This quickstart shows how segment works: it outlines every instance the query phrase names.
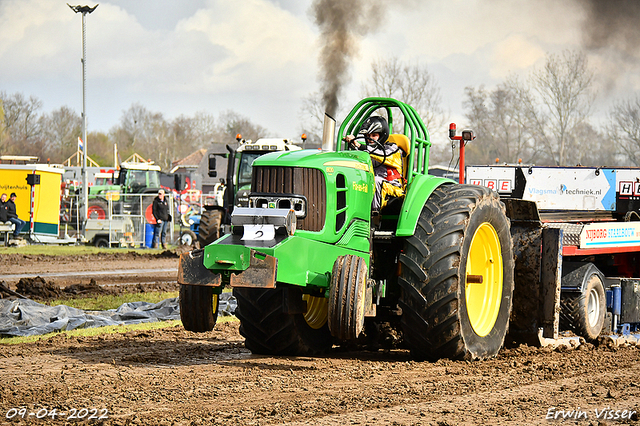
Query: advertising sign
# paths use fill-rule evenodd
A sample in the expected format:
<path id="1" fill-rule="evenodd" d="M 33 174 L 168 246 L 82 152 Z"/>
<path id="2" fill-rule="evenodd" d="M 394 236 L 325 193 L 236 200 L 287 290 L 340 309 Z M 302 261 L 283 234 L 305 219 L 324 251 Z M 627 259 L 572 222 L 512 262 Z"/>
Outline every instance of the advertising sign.
<path id="1" fill-rule="evenodd" d="M 487 166 L 470 166 L 466 168 L 467 183 L 486 186 L 497 191 L 501 197 L 528 200 L 536 202 L 540 210 L 606 211 L 622 213 L 640 209 L 640 169 L 619 169 L 587 167 Z"/>

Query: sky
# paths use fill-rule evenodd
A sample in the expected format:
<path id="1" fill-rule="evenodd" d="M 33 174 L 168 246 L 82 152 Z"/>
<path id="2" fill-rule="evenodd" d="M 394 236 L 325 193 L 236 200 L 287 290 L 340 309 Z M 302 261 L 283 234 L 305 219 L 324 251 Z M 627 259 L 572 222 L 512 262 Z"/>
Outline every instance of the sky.
<path id="1" fill-rule="evenodd" d="M 269 130 L 273 136 L 294 137 L 301 132 L 301 99 L 320 90 L 319 78 L 320 32 L 314 20 L 311 0 L 104 0 L 86 19 L 87 94 L 86 99 L 88 130 L 107 132 L 119 123 L 123 113 L 135 102 L 170 119 L 203 111 L 215 115 L 231 109 Z M 584 48 L 584 31 L 587 13 L 581 6 L 587 0 L 393 0 L 380 0 L 383 13 L 379 20 L 367 23 L 374 28 L 356 42 L 356 53 L 349 63 L 349 83 L 344 86 L 343 107 L 348 108 L 360 98 L 362 83 L 369 79 L 371 62 L 394 56 L 405 62 L 425 64 L 440 86 L 444 108 L 452 120 L 464 123 L 464 87 L 484 85 L 490 89 L 513 73 L 524 77 L 544 64 L 546 54 Z M 82 18 L 60 0 L 0 0 L 0 91 L 35 96 L 43 102 L 42 113 L 67 106 L 80 113 L 82 108 Z M 613 101 L 636 94 L 640 86 L 639 58 L 604 45 L 588 51 L 590 64 L 595 68 L 598 93 L 595 114 L 604 115 Z M 69 3 L 93 6 L 97 3 Z"/>

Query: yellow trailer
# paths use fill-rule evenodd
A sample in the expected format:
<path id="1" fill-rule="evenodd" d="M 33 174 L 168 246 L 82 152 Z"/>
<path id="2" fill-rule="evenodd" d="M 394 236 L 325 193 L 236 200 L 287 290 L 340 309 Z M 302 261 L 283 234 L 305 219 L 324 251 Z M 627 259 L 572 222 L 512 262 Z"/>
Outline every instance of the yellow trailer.
<path id="1" fill-rule="evenodd" d="M 59 234 L 59 219 L 62 176 L 65 170 L 61 166 L 42 164 L 23 164 L 19 165 L 5 164 L 0 164 L 0 194 L 6 193 L 8 197 L 12 193 L 16 193 L 16 211 L 19 218 L 27 222 L 23 232 L 29 232 L 31 220 L 31 196 L 32 190 L 26 179 L 30 175 L 36 175 L 33 191 L 33 233 L 37 236 L 49 237 L 53 235 L 56 239 Z"/>

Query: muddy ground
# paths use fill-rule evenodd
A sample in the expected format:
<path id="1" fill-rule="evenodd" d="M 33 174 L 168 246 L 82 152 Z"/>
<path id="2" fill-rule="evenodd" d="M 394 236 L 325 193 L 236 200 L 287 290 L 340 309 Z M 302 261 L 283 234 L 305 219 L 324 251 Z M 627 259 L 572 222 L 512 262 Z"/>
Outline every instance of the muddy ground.
<path id="1" fill-rule="evenodd" d="M 640 424 L 640 348 L 585 344 L 574 350 L 554 350 L 515 345 L 501 351 L 497 358 L 480 362 L 440 361 L 433 363 L 412 361 L 407 350 L 348 352 L 336 347 L 328 356 L 308 358 L 254 356 L 244 348 L 237 321 L 217 324 L 213 332 L 198 334 L 185 331 L 181 326 L 155 331 L 105 335 L 97 337 L 67 338 L 62 335 L 35 343 L 0 347 L 0 423 L 21 424 L 77 424 L 72 414 L 107 418 L 79 421 L 82 424 L 127 425 L 264 425 L 268 424 L 369 425 L 416 425 L 585 424 Z M 177 257 L 163 259 L 132 255 L 125 259 L 89 258 L 83 259 L 28 259 L 29 268 L 20 257 L 11 258 L 18 267 L 34 273 L 69 268 L 84 270 L 106 266 L 148 269 L 155 265 L 176 264 Z M 24 420 L 14 409 L 25 408 Z M 34 418 L 46 412 L 51 415 L 41 420 Z M 4 255 L 0 260 L 6 266 L 8 258 Z M 561 420 L 563 414 L 573 418 Z"/>

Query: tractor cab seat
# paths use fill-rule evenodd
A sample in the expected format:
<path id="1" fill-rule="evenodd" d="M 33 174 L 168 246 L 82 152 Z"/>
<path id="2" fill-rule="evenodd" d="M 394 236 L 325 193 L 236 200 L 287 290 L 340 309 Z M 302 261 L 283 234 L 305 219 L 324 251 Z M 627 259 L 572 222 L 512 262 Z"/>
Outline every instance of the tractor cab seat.
<path id="1" fill-rule="evenodd" d="M 388 142 L 396 144 L 404 153 L 403 158 L 402 174 L 404 179 L 406 179 L 408 175 L 407 164 L 408 166 L 408 156 L 410 149 L 410 141 L 408 137 L 402 134 L 390 134 L 388 138 Z"/>
<path id="2" fill-rule="evenodd" d="M 388 143 L 394 143 L 403 151 L 402 168 L 402 176 L 406 183 L 406 181 L 408 174 L 408 154 L 410 150 L 410 141 L 408 137 L 402 134 L 390 134 L 388 138 Z M 387 202 L 381 213 L 386 216 L 398 216 L 402 207 L 404 196 L 398 197 L 389 196 Z"/>

